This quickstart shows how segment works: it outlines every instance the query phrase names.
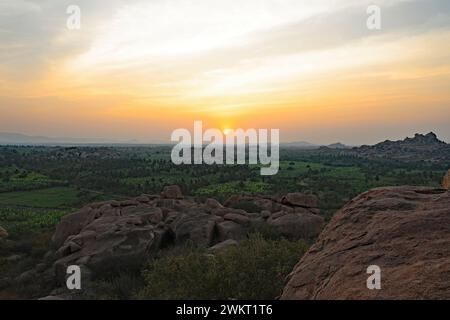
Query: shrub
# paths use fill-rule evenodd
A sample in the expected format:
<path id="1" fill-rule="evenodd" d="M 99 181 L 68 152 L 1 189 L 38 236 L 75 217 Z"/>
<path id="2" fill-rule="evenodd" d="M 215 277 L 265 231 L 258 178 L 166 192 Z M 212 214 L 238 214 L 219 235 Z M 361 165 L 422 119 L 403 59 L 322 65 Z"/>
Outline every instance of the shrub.
<path id="1" fill-rule="evenodd" d="M 175 255 L 171 254 L 150 262 L 143 272 L 145 286 L 136 297 L 142 299 L 250 299 L 254 300 L 265 299 L 273 299 L 279 295 L 285 283 L 286 278 L 308 247 L 302 242 L 291 242 L 285 239 L 277 240 L 267 240 L 258 234 L 253 234 L 238 246 L 229 248 L 214 255 L 209 255 L 199 249 L 192 248 L 182 254 Z"/>
<path id="2" fill-rule="evenodd" d="M 257 213 L 261 212 L 261 208 L 252 201 L 241 201 L 232 207 L 235 209 L 240 209 L 250 213 Z"/>

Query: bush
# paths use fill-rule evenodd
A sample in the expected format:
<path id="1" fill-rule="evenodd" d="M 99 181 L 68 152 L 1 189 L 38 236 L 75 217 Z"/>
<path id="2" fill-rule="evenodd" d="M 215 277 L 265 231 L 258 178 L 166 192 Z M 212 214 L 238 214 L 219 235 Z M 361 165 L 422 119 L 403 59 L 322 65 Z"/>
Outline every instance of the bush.
<path id="1" fill-rule="evenodd" d="M 257 213 L 261 212 L 261 208 L 252 201 L 241 201 L 232 207 L 235 209 L 240 209 L 250 213 Z"/>
<path id="2" fill-rule="evenodd" d="M 308 247 L 302 242 L 291 242 L 285 239 L 277 240 L 267 240 L 258 234 L 253 234 L 239 245 L 220 252 L 215 255 L 208 255 L 200 249 L 191 248 L 185 253 L 175 255 L 171 254 L 149 263 L 143 273 L 145 288 L 140 291 L 137 297 L 141 299 L 248 299 L 254 300 L 267 299 L 273 299 L 280 294 L 288 275 Z"/>
<path id="3" fill-rule="evenodd" d="M 86 300 L 125 300 L 132 299 L 143 286 L 143 281 L 141 277 L 137 275 L 127 273 L 123 273 L 107 279 L 94 281 L 89 284 L 87 290 L 86 290 L 80 294 L 79 299 Z"/>

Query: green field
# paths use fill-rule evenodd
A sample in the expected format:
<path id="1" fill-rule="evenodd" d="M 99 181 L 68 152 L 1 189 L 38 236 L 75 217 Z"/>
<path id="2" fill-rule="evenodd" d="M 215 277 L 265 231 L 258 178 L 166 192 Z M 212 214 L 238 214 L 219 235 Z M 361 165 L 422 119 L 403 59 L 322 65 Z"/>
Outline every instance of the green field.
<path id="1" fill-rule="evenodd" d="M 0 193 L 0 206 L 17 206 L 43 208 L 70 208 L 77 204 L 78 200 L 78 192 L 76 189 L 67 187 L 53 187 L 55 188 L 50 188 L 28 191 L 21 191 Z"/>
<path id="2" fill-rule="evenodd" d="M 62 209 L 58 210 L 33 208 L 0 208 L 0 225 L 7 229 L 11 239 L 16 239 L 22 235 L 29 236 L 35 233 L 47 230 L 51 230 L 55 227 L 62 217 L 70 211 L 69 209 Z"/>
<path id="3" fill-rule="evenodd" d="M 58 185 L 62 185 L 64 183 L 62 181 L 51 179 L 47 176 L 36 172 L 29 172 L 20 170 L 16 168 L 4 168 L 0 170 L 0 192 L 30 190 L 46 188 Z"/>

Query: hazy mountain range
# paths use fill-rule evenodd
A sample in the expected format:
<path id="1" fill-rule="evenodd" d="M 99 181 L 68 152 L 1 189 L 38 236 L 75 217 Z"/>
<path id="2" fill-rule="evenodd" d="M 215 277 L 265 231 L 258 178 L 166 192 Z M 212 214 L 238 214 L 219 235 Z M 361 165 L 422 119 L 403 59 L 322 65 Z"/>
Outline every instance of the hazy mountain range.
<path id="1" fill-rule="evenodd" d="M 62 137 L 32 136 L 19 133 L 0 132 L 0 145 L 78 145 L 101 144 L 126 144 L 130 145 L 137 144 L 146 144 L 137 140 L 121 140 L 98 138 L 84 138 Z M 319 145 L 304 141 L 299 141 L 297 142 L 281 143 L 281 146 L 310 149 L 316 149 L 324 146 L 323 145 Z M 327 146 L 325 146 L 333 149 L 338 149 L 351 148 L 341 143 L 335 143 Z M 151 141 L 147 144 L 171 144 L 163 141 Z"/>
<path id="2" fill-rule="evenodd" d="M 18 133 L 0 132 L 0 145 L 78 145 L 101 144 L 140 144 L 139 140 L 121 140 L 98 138 L 84 138 L 62 137 L 32 136 Z M 158 141 L 153 143 L 159 143 Z"/>

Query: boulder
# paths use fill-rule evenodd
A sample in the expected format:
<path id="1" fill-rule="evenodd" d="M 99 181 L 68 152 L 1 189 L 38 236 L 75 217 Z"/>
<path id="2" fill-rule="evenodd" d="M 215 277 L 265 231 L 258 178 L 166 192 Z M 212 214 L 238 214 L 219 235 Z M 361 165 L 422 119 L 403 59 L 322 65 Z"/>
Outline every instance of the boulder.
<path id="1" fill-rule="evenodd" d="M 7 231 L 3 228 L 0 226 L 0 239 L 5 238 L 7 238 L 9 235 Z"/>
<path id="2" fill-rule="evenodd" d="M 53 243 L 58 247 L 62 246 L 64 242 L 70 235 L 74 235 L 79 233 L 86 225 L 95 219 L 96 213 L 94 209 L 92 209 L 92 205 L 83 208 L 79 211 L 71 214 L 69 214 L 63 217 L 58 225 L 54 234 L 52 238 Z"/>
<path id="3" fill-rule="evenodd" d="M 183 199 L 184 197 L 179 186 L 175 185 L 171 186 L 166 186 L 161 194 L 161 197 L 167 199 Z"/>
<path id="4" fill-rule="evenodd" d="M 297 265 L 291 274 L 282 294 L 282 299 L 443 299 L 450 299 L 450 193 L 440 189 L 417 187 L 377 188 L 356 197 L 337 213 L 323 231 L 316 242 Z M 368 290 L 367 283 L 369 266 L 378 266 L 381 270 L 381 290 Z"/>
<path id="5" fill-rule="evenodd" d="M 183 214 L 170 225 L 171 229 L 175 235 L 175 244 L 181 244 L 189 240 L 190 241 L 198 245 L 210 246 L 213 241 L 216 222 L 221 220 L 222 218 L 200 212 L 188 212 Z"/>
<path id="6" fill-rule="evenodd" d="M 208 208 L 213 209 L 218 209 L 223 208 L 223 205 L 215 199 L 209 198 L 205 201 L 205 204 Z"/>
<path id="7" fill-rule="evenodd" d="M 444 177 L 442 184 L 442 187 L 445 189 L 450 190 L 450 170 L 448 170 L 448 171 Z"/>
<path id="8" fill-rule="evenodd" d="M 82 265 L 91 270 L 94 276 L 108 268 L 113 268 L 128 264 L 130 265 L 137 264 L 153 254 L 158 250 L 162 236 L 161 232 L 157 232 L 153 223 L 158 216 L 158 212 L 141 214 L 137 213 L 123 216 L 106 214 L 100 215 L 93 219 L 85 219 L 90 216 L 84 209 L 63 219 L 57 227 L 53 241 L 57 248 L 57 260 L 55 264 L 58 280 L 62 281 L 65 276 L 66 267 L 71 264 Z M 76 221 L 77 225 L 68 228 L 68 221 Z M 159 218 L 163 214 L 159 211 Z"/>
<path id="9" fill-rule="evenodd" d="M 307 208 L 316 208 L 317 206 L 317 197 L 313 195 L 308 195 L 301 193 L 290 193 L 288 194 L 282 198 L 281 202 L 284 204 L 291 206 L 295 206 Z"/>
<path id="10" fill-rule="evenodd" d="M 272 219 L 268 220 L 268 224 L 274 227 L 279 233 L 287 238 L 295 240 L 300 239 L 308 240 L 312 240 L 316 238 L 319 234 L 323 227 L 324 222 L 323 218 L 317 215 L 308 212 L 298 213 L 290 213 L 284 214 L 281 212 L 276 214 Z"/>
<path id="11" fill-rule="evenodd" d="M 236 240 L 240 240 L 246 238 L 248 230 L 243 226 L 235 222 L 231 221 L 224 221 L 222 222 L 217 224 L 217 227 L 218 241 L 222 242 L 223 241 L 231 239 Z"/>
<path id="12" fill-rule="evenodd" d="M 246 216 L 241 214 L 232 213 L 228 213 L 223 216 L 224 220 L 229 220 L 241 225 L 249 225 L 250 223 L 250 218 Z"/>

